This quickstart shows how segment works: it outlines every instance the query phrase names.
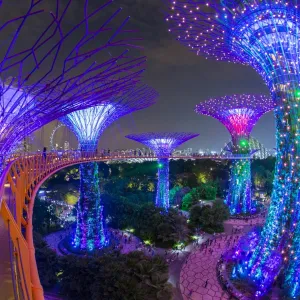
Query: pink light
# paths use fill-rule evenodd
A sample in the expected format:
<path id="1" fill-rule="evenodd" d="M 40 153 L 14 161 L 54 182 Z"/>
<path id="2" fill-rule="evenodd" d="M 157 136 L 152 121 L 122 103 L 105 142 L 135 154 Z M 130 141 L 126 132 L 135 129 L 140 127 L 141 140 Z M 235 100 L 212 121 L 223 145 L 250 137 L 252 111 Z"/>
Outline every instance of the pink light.
<path id="1" fill-rule="evenodd" d="M 232 128 L 232 131 L 230 132 L 233 132 L 240 136 L 245 135 L 246 135 L 248 130 L 250 118 L 246 115 L 232 115 L 230 116 L 229 116 L 228 120 Z"/>

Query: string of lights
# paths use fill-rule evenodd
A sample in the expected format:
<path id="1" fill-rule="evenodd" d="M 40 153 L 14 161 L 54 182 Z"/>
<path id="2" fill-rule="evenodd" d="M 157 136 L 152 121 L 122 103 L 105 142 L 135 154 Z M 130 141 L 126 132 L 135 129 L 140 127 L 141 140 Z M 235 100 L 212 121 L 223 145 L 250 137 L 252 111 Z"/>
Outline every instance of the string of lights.
<path id="1" fill-rule="evenodd" d="M 133 38 L 131 32 L 125 30 L 128 19 L 122 20 L 121 25 L 116 18 L 120 13 L 122 9 L 117 9 L 108 20 L 103 20 L 103 24 L 98 24 L 95 29 L 92 19 L 102 14 L 111 5 L 100 6 L 93 11 L 89 11 L 87 0 L 82 3 L 83 17 L 71 28 L 65 20 L 73 6 L 71 1 L 64 5 L 61 1 L 54 1 L 48 11 L 44 0 L 39 1 L 31 1 L 26 13 L 15 17 L 9 20 L 3 19 L 0 31 L 0 35 L 6 42 L 1 45 L 0 70 L 1 75 L 0 84 L 1 97 L 0 102 L 0 159 L 13 152 L 17 144 L 28 135 L 51 121 L 75 110 L 84 108 L 101 103 L 115 95 L 120 95 L 136 85 L 144 68 L 145 57 L 134 58 L 129 56 L 128 48 L 138 47 L 132 44 Z M 42 19 L 45 25 L 35 27 L 26 44 L 28 48 L 22 48 L 25 32 L 28 36 L 28 24 Z M 117 36 L 122 32 L 121 42 Z M 112 54 L 108 55 L 109 49 L 113 49 Z"/>
<path id="2" fill-rule="evenodd" d="M 112 98 L 105 105 L 101 105 L 73 112 L 60 119 L 64 124 L 74 132 L 80 145 L 80 150 L 86 152 L 96 152 L 99 139 L 106 128 L 119 118 L 132 112 L 146 108 L 154 104 L 158 95 L 156 91 L 146 85 L 138 85 L 135 89 L 131 90 L 124 95 Z M 73 246 L 82 250 L 92 251 L 106 246 L 108 241 L 105 235 L 102 214 L 102 209 L 99 183 L 98 164 L 96 163 L 80 164 L 80 196 L 77 209 L 77 224 L 75 234 L 73 241 Z"/>
<path id="3" fill-rule="evenodd" d="M 226 149 L 235 155 L 239 155 L 243 154 L 249 156 L 251 155 L 250 151 L 249 142 L 250 134 L 256 123 L 263 114 L 273 109 L 275 104 L 270 97 L 259 95 L 232 95 L 214 99 L 210 99 L 197 105 L 195 109 L 196 113 L 213 117 L 223 124 L 227 129 L 231 135 L 232 139 L 231 149 Z M 255 212 L 255 207 L 253 207 L 251 191 L 251 164 L 250 159 L 237 159 L 232 162 L 229 188 L 225 202 L 228 205 L 231 215 L 244 214 L 250 214 Z"/>
<path id="4" fill-rule="evenodd" d="M 160 133 L 150 132 L 148 133 L 137 134 L 127 135 L 126 137 L 133 140 L 141 143 L 152 149 L 155 154 L 158 158 L 158 179 L 156 197 L 156 206 L 164 208 L 167 211 L 169 207 L 169 159 L 174 149 L 185 142 L 199 135 L 195 133 L 186 133 L 180 132 L 170 133 L 164 132 Z"/>
<path id="5" fill-rule="evenodd" d="M 245 276 L 257 285 L 256 297 L 260 297 L 268 291 L 279 272 L 283 269 L 285 295 L 292 298 L 300 298 L 300 279 L 298 275 L 300 266 L 299 255 L 300 228 L 299 215 L 299 161 L 300 157 L 299 138 L 299 126 L 300 118 L 299 101 L 300 97 L 299 58 L 299 15 L 299 5 L 298 0 L 264 0 L 258 1 L 254 0 L 192 1 L 175 0 L 170 2 L 171 12 L 167 19 L 170 24 L 169 31 L 174 34 L 179 41 L 188 47 L 198 55 L 222 61 L 228 61 L 248 65 L 255 69 L 265 82 L 269 89 L 276 106 L 275 110 L 277 149 L 277 157 L 271 202 L 266 221 L 257 245 L 249 251 L 247 258 L 242 264 Z"/>

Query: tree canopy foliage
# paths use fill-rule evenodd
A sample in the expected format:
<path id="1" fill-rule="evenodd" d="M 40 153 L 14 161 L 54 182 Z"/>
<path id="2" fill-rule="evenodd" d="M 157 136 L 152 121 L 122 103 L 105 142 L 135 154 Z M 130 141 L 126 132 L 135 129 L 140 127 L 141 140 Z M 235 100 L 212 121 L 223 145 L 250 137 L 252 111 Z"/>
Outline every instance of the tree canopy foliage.
<path id="1" fill-rule="evenodd" d="M 257 189 L 262 189 L 266 191 L 267 195 L 269 195 L 270 197 L 273 187 L 274 172 L 275 164 L 275 158 L 273 157 L 269 157 L 269 158 L 262 160 L 253 160 L 252 163 L 251 167 L 253 186 Z"/>
<path id="2" fill-rule="evenodd" d="M 168 267 L 164 260 L 158 256 L 151 258 L 146 256 L 141 252 L 135 252 L 125 255 L 116 252 L 105 254 L 104 256 L 84 257 L 70 255 L 58 257 L 56 253 L 48 247 L 40 235 L 35 233 L 34 238 L 36 253 L 36 258 L 40 279 L 44 288 L 48 289 L 58 284 L 60 288 L 60 293 L 71 299 L 85 300 L 86 299 L 112 300 L 135 299 L 137 300 L 150 299 L 164 300 L 171 299 L 172 291 L 171 285 L 168 282 Z"/>
<path id="3" fill-rule="evenodd" d="M 187 211 L 188 210 L 194 205 L 199 203 L 199 200 L 215 200 L 216 198 L 217 192 L 217 188 L 212 184 L 214 183 L 202 183 L 196 188 L 191 189 L 191 191 L 184 196 L 182 200 L 182 209 Z"/>
<path id="4" fill-rule="evenodd" d="M 197 205 L 192 207 L 190 211 L 189 225 L 193 228 L 199 228 L 204 231 L 209 233 L 218 232 L 223 232 L 224 230 L 223 226 L 223 222 L 229 218 L 230 214 L 228 208 L 223 201 L 219 200 L 215 200 L 212 206 L 208 205 L 201 206 Z"/>
<path id="5" fill-rule="evenodd" d="M 142 252 L 133 252 L 127 255 L 109 254 L 99 257 L 91 257 L 83 258 L 72 256 L 63 257 L 61 261 L 61 267 L 62 269 L 60 277 L 63 294 L 67 295 L 70 299 L 87 300 L 91 299 L 96 300 L 109 300 L 116 299 L 129 300 L 134 299 L 138 300 L 151 299 L 166 300 L 171 299 L 172 291 L 170 284 L 168 282 L 168 267 L 162 258 L 156 256 L 153 258 L 146 257 Z"/>
<path id="6" fill-rule="evenodd" d="M 134 233 L 142 239 L 167 247 L 173 246 L 176 242 L 188 240 L 188 233 L 187 222 L 186 218 L 173 209 L 166 212 L 161 208 L 156 207 L 152 202 L 141 203 L 133 202 L 124 197 L 113 196 L 106 194 L 102 194 L 102 203 L 105 208 L 103 213 L 105 218 L 108 222 L 109 227 L 121 229 L 132 228 L 136 231 Z"/>
<path id="7" fill-rule="evenodd" d="M 37 196 L 35 199 L 34 207 L 33 220 L 33 227 L 35 231 L 41 234 L 48 234 L 49 232 L 57 230 L 59 228 L 58 219 L 56 213 L 56 207 L 51 202 L 43 201 Z"/>

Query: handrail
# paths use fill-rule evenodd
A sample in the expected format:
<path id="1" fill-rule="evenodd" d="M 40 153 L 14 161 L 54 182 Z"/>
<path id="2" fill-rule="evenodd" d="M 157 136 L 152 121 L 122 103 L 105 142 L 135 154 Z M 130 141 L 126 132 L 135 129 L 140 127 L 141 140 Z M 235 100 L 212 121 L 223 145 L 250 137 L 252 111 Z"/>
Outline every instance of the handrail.
<path id="1" fill-rule="evenodd" d="M 17 239 L 18 250 L 20 263 L 21 266 L 22 276 L 25 280 L 25 274 L 23 265 L 22 256 L 22 251 L 20 250 L 20 246 L 19 239 Z M 25 283 L 25 288 L 27 299 L 31 299 L 30 298 L 27 285 Z"/>
<path id="2" fill-rule="evenodd" d="M 14 267 L 13 268 L 14 263 L 13 258 L 13 254 L 12 243 L 10 235 L 10 220 L 7 220 L 8 226 L 8 234 L 9 252 L 10 256 L 11 270 L 11 274 L 12 278 L 13 288 L 15 299 L 17 299 L 19 298 L 17 293 L 16 282 Z"/>
<path id="3" fill-rule="evenodd" d="M 130 159 L 136 159 L 145 158 L 143 159 L 151 158 L 155 159 L 158 157 L 153 152 L 136 154 L 124 152 L 125 153 L 120 153 L 120 151 L 116 151 L 109 154 L 105 153 L 97 152 L 83 152 L 79 150 L 74 150 L 62 151 L 58 150 L 56 151 L 52 150 L 46 153 L 46 155 L 54 155 L 58 157 L 68 157 L 72 156 L 77 157 L 89 158 L 93 157 L 99 159 L 107 160 Z M 188 154 L 177 154 L 175 153 L 170 156 L 159 157 L 161 158 L 178 159 L 249 159 L 253 157 L 249 154 L 226 154 L 228 155 L 212 154 L 208 155 L 208 154 L 191 153 L 187 155 Z M 44 156 L 43 152 L 39 151 L 34 152 L 15 153 L 6 158 L 6 162 L 10 162 L 16 159 L 24 158 L 28 158 L 34 156 Z"/>

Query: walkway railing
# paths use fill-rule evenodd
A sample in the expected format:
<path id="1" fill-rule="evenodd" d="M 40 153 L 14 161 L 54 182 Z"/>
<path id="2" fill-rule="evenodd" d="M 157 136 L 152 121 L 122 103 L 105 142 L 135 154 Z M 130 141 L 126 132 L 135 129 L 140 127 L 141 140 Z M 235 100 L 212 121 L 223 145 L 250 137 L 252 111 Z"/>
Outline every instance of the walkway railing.
<path id="1" fill-rule="evenodd" d="M 77 151 L 57 152 L 17 154 L 8 158 L 0 179 L 0 214 L 5 228 L 0 228 L 0 230 L 8 231 L 7 242 L 11 247 L 10 253 L 11 257 L 12 284 L 15 295 L 15 299 L 20 299 L 20 294 L 24 299 L 32 300 L 30 299 L 40 300 L 44 299 L 43 289 L 40 283 L 35 257 L 35 252 L 33 240 L 33 228 L 32 223 L 34 200 L 37 192 L 44 181 L 57 171 L 64 168 L 75 164 L 99 161 L 107 161 L 149 158 L 157 158 L 151 154 L 142 156 L 137 153 L 123 155 L 120 153 L 113 153 L 109 155 L 102 153 L 89 153 Z M 230 159 L 229 157 L 214 155 L 208 156 L 190 155 L 192 156 L 180 155 L 170 157 L 173 159 Z M 0 274 L 0 278 L 4 275 L 8 274 Z M 0 272 L 6 272 L 4 269 Z"/>

